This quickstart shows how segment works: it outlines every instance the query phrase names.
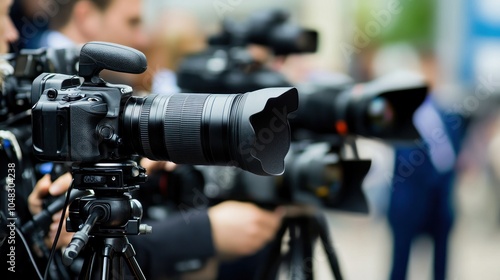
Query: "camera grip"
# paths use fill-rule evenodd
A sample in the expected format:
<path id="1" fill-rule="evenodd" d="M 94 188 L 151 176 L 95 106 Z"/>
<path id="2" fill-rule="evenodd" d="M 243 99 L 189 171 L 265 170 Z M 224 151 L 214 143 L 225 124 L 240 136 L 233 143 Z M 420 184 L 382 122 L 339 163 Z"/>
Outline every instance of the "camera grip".
<path id="1" fill-rule="evenodd" d="M 145 55 L 141 52 L 132 48 L 116 44 L 96 41 L 97 42 L 89 42 L 83 46 L 80 53 L 79 72 L 79 76 L 84 77 L 87 82 L 93 77 L 98 76 L 100 72 L 105 69 L 120 72 L 136 74 L 143 73 L 147 67 L 147 63 Z"/>

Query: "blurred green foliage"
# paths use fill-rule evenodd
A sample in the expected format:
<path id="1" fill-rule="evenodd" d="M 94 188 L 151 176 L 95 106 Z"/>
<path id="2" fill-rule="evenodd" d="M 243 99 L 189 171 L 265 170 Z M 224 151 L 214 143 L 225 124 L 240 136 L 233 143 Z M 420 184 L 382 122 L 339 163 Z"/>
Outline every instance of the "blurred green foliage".
<path id="1" fill-rule="evenodd" d="M 378 35 L 373 37 L 371 43 L 377 45 L 381 45 L 404 42 L 412 45 L 417 48 L 431 48 L 434 44 L 436 24 L 437 1 L 433 0 L 375 0 L 371 1 L 365 0 L 359 0 L 355 11 L 356 17 L 356 27 L 360 30 L 365 32 L 371 21 L 375 21 L 379 23 L 386 23 L 381 20 L 382 15 L 390 15 L 389 19 Z M 393 12 L 396 10 L 400 12 Z"/>

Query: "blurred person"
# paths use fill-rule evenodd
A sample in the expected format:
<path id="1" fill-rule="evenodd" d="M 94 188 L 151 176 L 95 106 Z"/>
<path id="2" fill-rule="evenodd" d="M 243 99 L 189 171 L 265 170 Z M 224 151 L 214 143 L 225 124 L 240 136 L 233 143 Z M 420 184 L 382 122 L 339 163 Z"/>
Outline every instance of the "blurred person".
<path id="1" fill-rule="evenodd" d="M 393 240 L 392 266 L 389 279 L 407 279 L 408 264 L 413 242 L 422 235 L 429 236 L 433 242 L 433 280 L 446 279 L 448 256 L 449 237 L 453 226 L 455 214 L 453 200 L 453 188 L 456 180 L 458 156 L 462 149 L 462 142 L 467 126 L 467 120 L 447 104 L 439 86 L 440 81 L 438 60 L 435 54 L 436 2 L 431 0 L 418 1 L 420 2 L 397 1 L 364 2 L 358 10 L 359 31 L 356 35 L 368 39 L 363 46 L 358 44 L 358 48 L 363 50 L 361 58 L 369 58 L 359 67 L 366 70 L 367 78 L 371 79 L 395 71 L 417 71 L 423 74 L 429 85 L 429 95 L 413 116 L 413 123 L 420 135 L 420 139 L 404 145 L 394 145 L 392 178 L 387 182 L 390 187 L 387 216 Z M 381 28 L 376 32 L 368 32 L 368 27 L 378 24 Z M 425 16 L 426 22 L 421 21 Z"/>
<path id="2" fill-rule="evenodd" d="M 176 70 L 185 56 L 202 51 L 206 46 L 206 38 L 196 18 L 185 10 L 169 9 L 159 12 L 158 20 L 154 20 L 147 25 L 146 31 L 150 40 L 148 45 L 144 52 L 148 61 L 148 68 L 144 73 L 137 75 L 142 82 L 139 86 L 140 95 L 152 94 L 171 94 L 180 92 L 177 82 Z M 163 190 L 162 199 L 154 197 L 158 190 L 165 186 L 158 186 L 175 176 L 172 172 L 177 168 L 175 163 L 164 161 L 152 161 L 143 157 L 140 165 L 146 168 L 149 179 L 144 185 L 147 190 L 140 193 L 139 197 L 146 201 L 146 211 L 150 203 L 161 203 L 161 208 L 167 208 L 166 212 L 178 209 L 180 201 L 177 197 L 167 197 L 179 193 L 186 194 L 195 189 L 202 189 L 203 186 L 191 186 L 195 184 L 203 184 L 199 178 L 201 174 L 189 182 L 181 182 L 182 187 L 189 188 L 189 190 L 180 190 L 167 193 Z M 186 169 L 191 175 L 199 173 L 193 168 L 182 165 L 181 169 Z M 189 206 L 192 206 L 192 202 L 188 202 Z M 180 180 L 188 178 L 180 178 Z"/>
<path id="3" fill-rule="evenodd" d="M 11 50 L 11 52 L 17 52 L 22 49 L 32 49 L 36 47 L 41 37 L 48 28 L 50 17 L 53 16 L 57 9 L 52 0 L 19 0 L 14 2 L 10 15 L 13 20 L 15 26 L 20 34 L 19 40 L 16 43 Z"/>
<path id="4" fill-rule="evenodd" d="M 467 122 L 457 113 L 450 110 L 441 103 L 436 93 L 436 60 L 431 51 L 418 51 L 407 45 L 393 45 L 386 49 L 381 49 L 375 56 L 373 68 L 376 75 L 389 71 L 401 71 L 405 68 L 412 70 L 420 69 L 430 84 L 429 96 L 414 114 L 413 122 L 422 139 L 403 145 L 395 145 L 394 166 L 387 217 L 393 237 L 393 248 L 392 267 L 390 279 L 406 279 L 411 247 L 416 238 L 422 235 L 427 235 L 432 239 L 434 246 L 433 271 L 433 280 L 446 279 L 449 237 L 454 221 L 453 188 L 455 182 L 458 156 L 460 152 Z"/>
<path id="5" fill-rule="evenodd" d="M 9 11 L 12 4 L 13 4 L 13 0 L 1 0 L 0 3 L 0 54 L 4 54 L 9 52 L 9 45 L 14 43 L 19 39 L 19 34 L 16 29 L 9 15 Z"/>
<path id="6" fill-rule="evenodd" d="M 19 35 L 9 15 L 9 12 L 13 4 L 13 0 L 0 0 L 0 56 L 2 56 L 0 60 L 0 88 L 4 89 L 5 77 L 14 74 L 14 69 L 7 59 L 6 60 L 3 56 L 9 52 L 9 47 L 17 41 Z M 16 193 L 20 198 L 16 202 L 16 218 L 21 219 L 24 207 L 22 199 L 25 190 L 22 188 L 23 185 L 22 180 L 18 182 L 18 189 Z M 6 147 L 5 136 L 2 135 L 1 139 L 0 149 L 2 153 L 2 167 L 8 168 L 6 160 L 16 160 L 17 155 L 6 152 L 7 148 Z M 0 193 L 0 197 L 7 199 L 7 182 L 8 184 L 7 172 L 1 172 L 6 176 L 1 178 L 2 182 L 0 185 L 5 192 L 5 196 Z M 13 139 L 9 139 L 10 146 L 18 145 L 18 135 L 13 135 Z M 0 211 L 7 211 L 7 201 L 0 201 Z M 4 123 L 0 129 L 1 130 L 10 130 Z M 4 109 L 5 103 L 2 101 L 2 110 Z M 3 95 L 2 98 L 6 98 Z"/>
<path id="7" fill-rule="evenodd" d="M 142 29 L 142 0 L 69 0 L 62 3 L 54 0 L 56 5 L 60 6 L 57 14 L 50 18 L 49 30 L 42 35 L 36 47 L 40 47 L 61 48 L 70 47 L 76 44 L 82 44 L 92 41 L 104 41 L 123 45 L 138 49 L 142 49 L 146 47 L 148 40 Z"/>
<path id="8" fill-rule="evenodd" d="M 49 29 L 42 34 L 37 41 L 33 40 L 30 47 L 37 48 L 45 47 L 54 48 L 63 48 L 80 47 L 84 44 L 91 41 L 102 41 L 119 44 L 134 48 L 139 50 L 143 50 L 147 47 L 149 39 L 144 31 L 143 26 L 142 12 L 143 4 L 143 0 L 68 0 L 64 1 L 50 0 L 46 1 L 51 1 L 51 5 L 55 11 L 50 14 L 49 25 Z M 104 70 L 101 74 L 108 82 L 122 84 L 128 84 L 135 88 L 138 81 L 137 75 Z"/>
<path id="9" fill-rule="evenodd" d="M 186 11 L 172 9 L 162 13 L 159 20 L 153 23 L 148 32 L 150 39 L 150 43 L 144 51 L 148 60 L 148 68 L 144 74 L 143 83 L 144 90 L 157 94 L 172 93 L 178 93 L 180 89 L 177 84 L 176 71 L 183 59 L 187 56 L 201 51 L 206 48 L 206 36 L 202 30 L 200 24 L 194 16 Z M 153 77 L 149 80 L 145 77 Z"/>

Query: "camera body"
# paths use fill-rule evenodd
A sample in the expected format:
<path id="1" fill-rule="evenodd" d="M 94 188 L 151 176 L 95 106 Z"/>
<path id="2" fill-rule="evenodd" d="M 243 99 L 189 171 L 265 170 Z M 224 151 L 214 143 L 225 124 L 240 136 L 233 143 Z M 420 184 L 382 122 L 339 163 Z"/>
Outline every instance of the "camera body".
<path id="1" fill-rule="evenodd" d="M 98 76 L 103 69 L 128 73 L 138 74 L 144 72 L 147 67 L 146 57 L 141 52 L 124 46 L 102 42 L 92 42 L 83 46 L 80 50 L 78 76 L 48 73 L 41 74 L 34 80 L 31 90 L 32 118 L 34 155 L 43 160 L 71 162 L 97 162 L 104 159 L 114 160 L 120 158 L 118 151 L 119 140 L 118 135 L 120 111 L 126 101 L 132 94 L 132 88 L 125 85 L 116 85 L 107 83 Z"/>
<path id="2" fill-rule="evenodd" d="M 32 109 L 33 123 L 33 143 L 35 156 L 54 161 L 89 162 L 97 162 L 104 159 L 120 159 L 119 147 L 122 140 L 119 136 L 120 122 L 120 114 L 124 104 L 132 94 L 132 88 L 125 85 L 114 85 L 101 83 L 95 84 L 80 84 L 81 80 L 77 77 L 59 74 L 43 74 L 34 81 L 33 94 L 34 99 L 39 95 L 38 101 Z"/>

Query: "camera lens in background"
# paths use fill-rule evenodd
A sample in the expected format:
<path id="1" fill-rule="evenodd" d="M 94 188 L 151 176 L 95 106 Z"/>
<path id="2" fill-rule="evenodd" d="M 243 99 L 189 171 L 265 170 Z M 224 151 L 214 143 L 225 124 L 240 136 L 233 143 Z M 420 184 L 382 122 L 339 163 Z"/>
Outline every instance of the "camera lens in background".
<path id="1" fill-rule="evenodd" d="M 368 137 L 375 137 L 387 140 L 412 140 L 417 139 L 419 135 L 413 124 L 413 114 L 426 98 L 428 89 L 427 84 L 417 76 L 403 73 L 397 76 L 389 75 L 364 84 L 351 85 L 347 84 L 332 85 L 318 88 L 306 87 L 300 88 L 300 105 L 295 117 L 291 119 L 293 129 L 302 128 L 316 133 L 348 135 L 352 134 Z"/>
<path id="2" fill-rule="evenodd" d="M 259 175 L 281 175 L 285 169 L 283 159 L 289 149 L 290 133 L 287 117 L 289 112 L 296 110 L 298 103 L 298 94 L 296 88 L 269 88 L 243 94 L 189 94 L 151 95 L 145 98 L 133 97 L 128 101 L 123 112 L 124 143 L 129 143 L 137 153 L 153 160 L 168 160 L 178 163 L 204 165 L 233 165 Z"/>
<path id="3" fill-rule="evenodd" d="M 332 147 L 328 142 L 318 142 L 309 145 L 303 150 L 288 157 L 287 166 L 287 172 L 285 176 L 283 189 L 293 190 L 292 193 L 291 201 L 298 203 L 302 203 L 328 207 L 329 208 L 364 213 L 368 213 L 368 205 L 362 188 L 362 184 L 371 166 L 371 161 L 357 158 L 348 159 L 341 155 L 340 150 Z"/>
<path id="4" fill-rule="evenodd" d="M 367 125 L 371 127 L 371 130 L 377 133 L 380 133 L 393 127 L 395 120 L 395 111 L 390 102 L 386 99 L 382 97 L 378 97 L 372 100 L 371 100 L 368 106 L 366 114 L 366 119 Z"/>

